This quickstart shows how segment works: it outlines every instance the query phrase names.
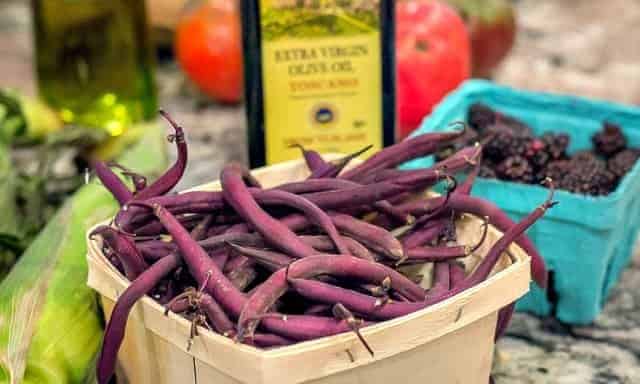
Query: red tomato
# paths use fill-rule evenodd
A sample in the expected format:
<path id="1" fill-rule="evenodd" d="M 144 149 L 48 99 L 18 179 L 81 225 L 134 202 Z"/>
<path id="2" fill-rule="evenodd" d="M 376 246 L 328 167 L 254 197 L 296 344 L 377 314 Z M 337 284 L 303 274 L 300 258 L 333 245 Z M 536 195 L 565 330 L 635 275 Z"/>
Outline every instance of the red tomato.
<path id="1" fill-rule="evenodd" d="M 236 103 L 241 99 L 242 91 L 242 48 L 240 18 L 238 10 L 233 0 L 215 0 L 205 2 L 197 8 L 185 15 L 179 22 L 176 32 L 175 50 L 179 63 L 188 76 L 204 93 L 221 102 Z"/>
<path id="2" fill-rule="evenodd" d="M 470 38 L 464 22 L 452 8 L 437 1 L 423 0 L 398 1 L 396 9 L 396 29 L 397 91 L 400 129 L 399 134 L 402 139 L 419 125 L 421 121 L 443 97 L 470 76 L 471 64 Z"/>

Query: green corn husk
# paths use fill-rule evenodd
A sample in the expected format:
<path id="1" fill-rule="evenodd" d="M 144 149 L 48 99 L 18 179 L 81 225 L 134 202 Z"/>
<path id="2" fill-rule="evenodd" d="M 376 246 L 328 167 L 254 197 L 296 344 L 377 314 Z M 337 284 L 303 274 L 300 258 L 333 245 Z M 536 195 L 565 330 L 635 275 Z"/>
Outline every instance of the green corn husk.
<path id="1" fill-rule="evenodd" d="M 106 189 L 95 180 L 78 190 L 63 206 L 22 256 L 8 276 L 0 285 L 0 383 L 66 384 L 83 383 L 94 369 L 94 360 L 100 345 L 102 333 L 102 322 L 95 294 L 86 284 L 87 274 L 85 233 L 90 226 L 113 215 L 117 209 L 117 204 Z M 145 132 L 140 141 L 120 158 L 120 163 L 145 175 L 158 175 L 166 166 L 164 131 L 154 124 L 143 128 Z"/>
<path id="2" fill-rule="evenodd" d="M 0 88 L 0 139 L 9 142 L 16 140 L 22 142 L 30 142 L 43 140 L 49 134 L 63 130 L 63 123 L 54 110 L 38 99 L 29 97 L 15 90 L 4 88 Z"/>
<path id="3" fill-rule="evenodd" d="M 0 282 L 9 270 L 19 253 L 20 245 L 20 235 L 18 222 L 19 218 L 15 204 L 15 200 L 16 174 L 12 168 L 8 146 L 0 140 L 0 212 L 2 212 L 2 219 L 0 219 Z"/>

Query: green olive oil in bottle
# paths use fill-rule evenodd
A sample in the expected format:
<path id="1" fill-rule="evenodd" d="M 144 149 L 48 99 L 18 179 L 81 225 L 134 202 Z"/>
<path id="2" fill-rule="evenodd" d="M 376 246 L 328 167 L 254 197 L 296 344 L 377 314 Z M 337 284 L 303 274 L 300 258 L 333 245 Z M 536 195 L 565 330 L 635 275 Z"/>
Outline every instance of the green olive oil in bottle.
<path id="1" fill-rule="evenodd" d="M 153 73 L 153 52 L 150 40 L 144 0 L 31 0 L 34 19 L 35 53 L 39 90 L 41 97 L 59 111 L 64 122 L 104 128 L 113 136 L 119 136 L 129 124 L 152 118 L 157 110 Z"/>
<path id="2" fill-rule="evenodd" d="M 291 145 L 298 144 L 325 153 L 352 153 L 368 145 L 373 145 L 370 153 L 394 142 L 395 130 L 394 0 L 241 0 L 243 25 L 245 78 L 245 99 L 248 124 L 249 158 L 252 167 L 298 158 L 300 152 Z"/>

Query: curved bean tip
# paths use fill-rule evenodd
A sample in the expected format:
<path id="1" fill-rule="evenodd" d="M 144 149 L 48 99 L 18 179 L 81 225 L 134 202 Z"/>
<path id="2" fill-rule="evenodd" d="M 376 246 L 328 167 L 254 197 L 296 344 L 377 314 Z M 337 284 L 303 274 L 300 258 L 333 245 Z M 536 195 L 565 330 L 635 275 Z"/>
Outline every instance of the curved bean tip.
<path id="1" fill-rule="evenodd" d="M 102 235 L 104 232 L 109 231 L 117 232 L 118 234 L 129 237 L 137 237 L 136 233 L 131 233 L 121 228 L 116 221 L 112 221 L 109 225 L 104 225 L 97 228 L 88 236 L 92 241 L 96 235 Z M 116 226 L 112 227 L 111 225 Z"/>
<path id="2" fill-rule="evenodd" d="M 206 276 L 204 281 L 198 291 L 199 294 L 202 294 L 206 288 L 208 284 L 212 274 L 212 272 L 211 270 L 207 270 L 205 277 Z"/>
<path id="3" fill-rule="evenodd" d="M 350 311 L 347 310 L 345 306 L 341 303 L 336 303 L 332 308 L 332 313 L 335 318 L 342 320 L 346 320 L 350 317 L 351 317 Z"/>
<path id="4" fill-rule="evenodd" d="M 124 236 L 136 238 L 136 240 L 145 240 L 145 238 L 137 235 L 137 234 L 129 232 L 119 227 L 115 227 L 117 228 L 113 228 L 113 230 Z"/>
<path id="5" fill-rule="evenodd" d="M 89 239 L 94 240 L 95 236 L 101 235 L 106 231 L 110 229 L 111 227 L 105 225 L 101 225 L 93 230 L 89 235 Z"/>
<path id="6" fill-rule="evenodd" d="M 478 250 L 484 242 L 485 241 L 488 234 L 489 223 L 489 219 L 488 215 L 483 217 L 483 222 L 482 226 L 483 230 L 482 236 L 476 244 L 472 246 L 465 246 L 469 248 L 467 249 L 465 253 L 467 256 Z"/>
<path id="7" fill-rule="evenodd" d="M 287 264 L 285 268 L 285 278 L 288 282 L 289 280 L 289 275 L 290 265 L 292 264 Z"/>
<path id="8" fill-rule="evenodd" d="M 453 127 L 460 126 L 462 127 L 462 131 L 459 133 L 462 134 L 468 130 L 468 125 L 466 122 L 462 121 L 455 121 L 448 124 L 448 127 Z"/>
<path id="9" fill-rule="evenodd" d="M 174 130 L 174 134 L 168 135 L 166 139 L 170 142 L 178 141 L 177 142 L 184 142 L 184 133 L 182 127 L 171 117 L 169 113 L 160 108 L 159 113 L 169 124 Z"/>
<path id="10" fill-rule="evenodd" d="M 497 131 L 491 131 L 493 132 L 488 132 L 485 137 L 480 140 L 480 144 L 483 146 L 487 145 L 487 144 L 493 140 L 493 138 L 497 135 Z"/>
<path id="11" fill-rule="evenodd" d="M 171 310 L 172 305 L 179 300 L 183 298 L 185 293 L 181 293 L 183 294 L 180 294 L 171 299 L 165 306 L 164 311 L 164 316 L 168 316 L 168 315 Z"/>
<path id="12" fill-rule="evenodd" d="M 370 144 L 363 148 L 338 160 L 332 162 L 332 163 L 341 167 L 341 168 L 346 166 L 352 160 L 358 157 L 366 152 L 374 146 Z"/>
<path id="13" fill-rule="evenodd" d="M 288 145 L 288 148 L 297 148 L 301 150 L 303 153 L 305 150 L 305 149 L 301 144 L 297 143 L 293 143 Z"/>
<path id="14" fill-rule="evenodd" d="M 394 229 L 390 231 L 391 235 L 396 238 L 400 238 L 401 237 L 410 231 L 414 228 L 415 219 L 414 217 L 414 221 L 411 223 L 407 223 L 409 224 Z"/>
<path id="15" fill-rule="evenodd" d="M 406 254 L 403 247 L 398 247 L 400 248 L 394 248 L 389 250 L 391 255 L 396 259 L 399 260 L 406 258 Z"/>
<path id="16" fill-rule="evenodd" d="M 442 176 L 446 179 L 447 183 L 447 193 L 450 193 L 454 191 L 457 187 L 458 183 L 456 179 L 452 176 L 449 174 L 446 173 Z"/>
<path id="17" fill-rule="evenodd" d="M 365 340 L 360 331 L 360 327 L 363 323 L 361 319 L 356 319 L 352 312 L 348 309 L 341 303 L 336 303 L 332 308 L 332 313 L 335 318 L 346 321 L 348 325 L 358 338 L 370 355 L 374 358 L 374 352 L 366 340 Z"/>
<path id="18" fill-rule="evenodd" d="M 171 243 L 173 240 L 172 236 L 167 234 L 162 234 L 159 236 L 159 240 L 167 243 Z"/>
<path id="19" fill-rule="evenodd" d="M 421 216 L 414 224 L 416 226 L 422 225 L 426 223 L 433 218 L 439 215 L 447 209 L 449 204 L 450 199 L 454 192 L 457 187 L 456 179 L 447 174 L 444 174 L 447 179 L 453 180 L 454 185 L 451 186 L 454 188 L 447 188 L 442 203 L 427 213 Z M 428 209 L 430 205 L 429 203 L 425 203 L 425 208 Z"/>
<path id="20" fill-rule="evenodd" d="M 231 250 L 240 252 L 242 249 L 242 247 L 236 244 L 229 240 L 225 240 L 224 243 L 225 245 L 231 249 Z"/>
<path id="21" fill-rule="evenodd" d="M 477 141 L 473 146 L 477 149 L 476 150 L 471 156 L 471 157 L 464 156 L 465 161 L 471 165 L 477 165 L 477 161 L 480 156 L 481 156 L 482 152 L 482 147 Z"/>
<path id="22" fill-rule="evenodd" d="M 542 184 L 548 186 L 549 190 L 549 194 L 547 198 L 540 208 L 544 210 L 545 211 L 550 208 L 551 208 L 559 203 L 558 201 L 553 201 L 553 200 L 555 193 L 555 184 L 551 178 L 550 177 L 546 177 L 542 182 Z"/>
<path id="23" fill-rule="evenodd" d="M 241 343 L 252 336 L 251 334 L 247 334 L 247 326 L 244 324 L 239 324 L 237 328 L 238 328 L 237 334 L 234 338 L 235 341 Z"/>
<path id="24" fill-rule="evenodd" d="M 152 209 L 152 205 L 144 201 L 134 200 L 132 200 L 123 205 L 123 210 L 127 210 L 132 206 L 144 207 L 145 208 Z"/>
<path id="25" fill-rule="evenodd" d="M 115 168 L 124 171 L 126 171 L 126 168 L 115 161 L 111 160 L 113 161 L 109 161 L 105 162 L 105 165 L 110 168 Z"/>
<path id="26" fill-rule="evenodd" d="M 404 256 L 397 260 L 394 264 L 394 265 L 396 268 L 399 267 L 408 259 L 408 256 L 405 252 Z"/>
<path id="27" fill-rule="evenodd" d="M 473 158 L 465 155 L 464 157 L 463 155 L 463 159 L 466 160 L 464 161 L 471 165 L 476 165 L 475 159 L 474 161 Z"/>
<path id="28" fill-rule="evenodd" d="M 371 144 L 370 144 L 366 146 L 359 150 L 358 150 L 347 157 L 351 158 L 351 159 L 359 156 L 366 152 L 374 146 Z"/>

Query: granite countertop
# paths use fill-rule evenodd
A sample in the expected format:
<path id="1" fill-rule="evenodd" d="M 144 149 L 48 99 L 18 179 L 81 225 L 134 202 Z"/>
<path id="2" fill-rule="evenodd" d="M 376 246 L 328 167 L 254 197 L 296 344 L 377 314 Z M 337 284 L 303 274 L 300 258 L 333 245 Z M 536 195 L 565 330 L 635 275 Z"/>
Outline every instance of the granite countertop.
<path id="1" fill-rule="evenodd" d="M 520 29 L 516 46 L 512 54 L 495 76 L 495 81 L 523 88 L 571 93 L 640 105 L 640 46 L 636 31 L 640 21 L 640 0 L 607 0 L 606 6 L 599 1 L 585 0 L 520 0 L 515 2 L 519 10 Z M 550 319 L 540 319 L 524 314 L 516 314 L 507 336 L 498 345 L 494 371 L 497 384 L 590 383 L 640 383 L 640 254 L 625 272 L 620 283 L 613 291 L 604 311 L 590 327 L 566 327 Z M 180 188 L 192 186 L 216 178 L 222 165 L 231 160 L 246 161 L 243 107 L 215 105 L 202 99 L 185 80 L 174 64 L 166 63 L 158 68 L 158 83 L 161 106 L 171 112 L 188 130 L 191 160 L 187 175 Z M 31 40 L 27 4 L 19 1 L 0 1 L 0 86 L 13 86 L 33 95 L 35 89 L 31 61 Z"/>

